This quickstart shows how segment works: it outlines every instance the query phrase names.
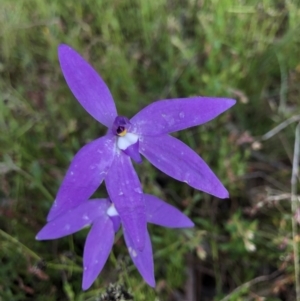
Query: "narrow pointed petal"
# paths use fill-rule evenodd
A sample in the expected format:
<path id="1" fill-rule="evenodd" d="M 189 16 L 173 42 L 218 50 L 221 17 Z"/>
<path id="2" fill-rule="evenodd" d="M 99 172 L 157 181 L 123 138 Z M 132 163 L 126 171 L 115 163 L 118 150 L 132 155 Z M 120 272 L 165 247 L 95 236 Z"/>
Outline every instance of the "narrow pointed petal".
<path id="1" fill-rule="evenodd" d="M 178 228 L 193 227 L 194 223 L 185 215 L 176 208 L 170 205 L 156 197 L 148 194 L 144 194 L 145 203 L 146 207 L 147 221 L 148 223 L 152 223 L 161 226 L 171 228 Z"/>
<path id="2" fill-rule="evenodd" d="M 104 179 L 113 160 L 114 153 L 115 137 L 107 135 L 92 142 L 86 145 L 82 148 L 79 151 L 75 156 L 62 183 L 52 207 L 47 218 L 48 221 L 52 220 L 60 215 L 77 206 L 83 202 L 87 201 L 96 190 Z"/>
<path id="3" fill-rule="evenodd" d="M 152 247 L 151 242 L 148 231 L 146 231 L 145 244 L 143 251 L 140 251 L 135 248 L 133 242 L 128 234 L 124 228 L 124 231 L 123 231 L 126 244 L 131 258 L 138 270 L 141 275 L 147 284 L 151 286 L 151 287 L 155 287 L 154 269 L 153 258 Z"/>
<path id="4" fill-rule="evenodd" d="M 95 220 L 91 229 L 88 235 L 85 243 L 83 259 L 83 274 L 82 289 L 87 290 L 92 284 L 98 276 L 107 260 L 113 245 L 114 239 L 114 232 L 113 225 L 109 217 L 106 214 L 106 216 L 99 218 Z"/>
<path id="5" fill-rule="evenodd" d="M 114 203 L 122 222 L 123 227 L 131 238 L 134 244 L 136 249 L 140 250 L 144 249 L 146 229 L 146 216 L 144 200 L 141 185 L 137 175 L 133 167 L 130 159 L 127 155 L 120 151 L 115 157 L 110 169 L 105 179 L 106 186 L 110 199 Z"/>
<path id="6" fill-rule="evenodd" d="M 192 98 L 172 99 L 163 100 L 154 102 L 143 109 L 133 117 L 130 121 L 136 128 L 135 132 L 138 134 L 154 136 L 173 132 L 181 130 L 208 122 L 234 105 L 236 101 L 232 99 L 222 98 L 198 97 L 190 97 Z"/>
<path id="7" fill-rule="evenodd" d="M 131 145 L 123 151 L 126 155 L 127 155 L 133 160 L 137 163 L 142 163 L 142 159 L 139 152 L 139 141 L 135 142 L 137 143 Z"/>
<path id="8" fill-rule="evenodd" d="M 228 198 L 228 192 L 220 181 L 204 161 L 191 149 L 185 144 L 176 138 L 166 135 L 153 137 L 149 136 L 145 136 L 140 139 L 140 152 L 156 167 L 166 174 L 195 188 L 220 198 Z"/>
<path id="9" fill-rule="evenodd" d="M 108 127 L 111 127 L 117 114 L 115 104 L 111 94 L 106 84 L 93 68 L 74 50 L 70 46 L 61 44 L 58 49 L 58 55 L 62 71 L 66 81 L 71 91 L 86 111 L 98 121 Z"/>
<path id="10" fill-rule="evenodd" d="M 110 218 L 113 224 L 115 234 L 119 229 L 121 224 L 121 222 L 120 217 L 118 216 L 114 216 L 110 217 Z"/>
<path id="11" fill-rule="evenodd" d="M 36 239 L 41 240 L 55 239 L 72 234 L 78 231 L 87 226 L 91 225 L 94 220 L 98 217 L 102 217 L 106 216 L 106 212 L 109 206 L 110 206 L 110 202 L 106 199 L 97 199 L 99 200 L 87 201 L 84 203 L 51 221 L 44 226 L 41 231 L 37 234 Z"/>
<path id="12" fill-rule="evenodd" d="M 121 224 L 121 220 L 119 214 L 116 209 L 115 205 L 112 202 L 111 204 L 107 211 L 107 214 L 110 218 L 112 222 L 114 227 L 114 231 L 117 232 L 119 229 Z"/>

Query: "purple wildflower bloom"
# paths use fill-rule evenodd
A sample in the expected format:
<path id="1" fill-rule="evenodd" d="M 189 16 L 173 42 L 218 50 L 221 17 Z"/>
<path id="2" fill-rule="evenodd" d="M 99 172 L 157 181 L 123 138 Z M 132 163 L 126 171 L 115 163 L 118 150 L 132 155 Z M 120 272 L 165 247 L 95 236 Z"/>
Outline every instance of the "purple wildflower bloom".
<path id="1" fill-rule="evenodd" d="M 46 240 L 59 238 L 76 232 L 87 226 L 92 226 L 85 243 L 83 259 L 83 275 L 82 288 L 85 290 L 89 288 L 95 280 L 101 271 L 108 257 L 113 245 L 114 239 L 114 232 L 117 232 L 120 226 L 121 220 L 115 207 L 108 199 L 97 199 L 89 201 L 85 201 L 78 206 L 61 215 L 47 223 L 37 235 L 35 239 L 42 240 Z M 174 228 L 193 227 L 194 225 L 191 220 L 174 207 L 151 195 L 144 194 L 146 218 L 147 222 L 170 228 Z M 154 288 L 155 285 L 153 259 L 151 242 L 147 229 L 145 239 L 145 248 L 141 251 L 136 249 L 130 236 L 123 227 L 123 232 L 126 244 L 131 258 L 141 275 L 148 284 Z"/>
<path id="2" fill-rule="evenodd" d="M 141 185 L 130 160 L 141 162 L 141 154 L 147 158 L 153 165 L 170 176 L 195 188 L 221 198 L 228 198 L 228 192 L 204 161 L 191 149 L 179 140 L 167 134 L 208 122 L 235 104 L 235 100 L 223 98 L 196 97 L 156 101 L 143 109 L 131 119 L 122 116 L 118 116 L 112 95 L 104 82 L 92 67 L 75 51 L 67 45 L 61 45 L 58 50 L 59 59 L 62 71 L 68 85 L 74 95 L 87 112 L 108 128 L 106 135 L 84 146 L 75 156 L 68 170 L 48 216 L 48 222 L 72 208 L 76 207 L 91 197 L 104 179 L 110 199 L 114 203 L 122 221 L 123 226 L 138 250 L 143 250 L 145 242 L 146 228 L 146 214 Z"/>

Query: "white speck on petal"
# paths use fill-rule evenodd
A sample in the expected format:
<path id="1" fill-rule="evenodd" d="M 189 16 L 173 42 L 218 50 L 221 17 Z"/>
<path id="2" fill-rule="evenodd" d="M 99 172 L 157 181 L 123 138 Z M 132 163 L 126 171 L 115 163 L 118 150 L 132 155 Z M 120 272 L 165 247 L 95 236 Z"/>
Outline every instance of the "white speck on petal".
<path id="1" fill-rule="evenodd" d="M 161 114 L 162 118 L 169 124 L 167 125 L 173 125 L 174 123 L 174 118 L 173 118 L 170 116 L 165 114 Z"/>
<path id="2" fill-rule="evenodd" d="M 106 141 L 104 145 L 105 145 L 106 148 L 110 148 L 111 146 L 110 145 L 110 141 Z"/>
<path id="3" fill-rule="evenodd" d="M 138 193 L 142 193 L 141 188 L 137 187 L 138 188 L 134 188 L 134 191 Z"/>
<path id="4" fill-rule="evenodd" d="M 128 248 L 129 253 L 133 256 L 131 257 L 136 257 L 137 255 L 137 253 L 133 248 L 129 247 Z"/>
<path id="5" fill-rule="evenodd" d="M 72 172 L 71 170 L 70 175 L 73 176 L 74 174 L 73 170 Z"/>
<path id="6" fill-rule="evenodd" d="M 87 269 L 86 265 L 84 268 L 85 272 Z"/>
<path id="7" fill-rule="evenodd" d="M 113 203 L 107 210 L 107 215 L 112 217 L 113 216 L 117 216 L 119 215 Z"/>
<path id="8" fill-rule="evenodd" d="M 85 213 L 85 216 L 84 214 L 82 218 L 85 220 L 89 220 L 89 218 Z"/>
<path id="9" fill-rule="evenodd" d="M 126 133 L 126 135 L 122 137 L 118 137 L 117 145 L 119 149 L 124 150 L 125 150 L 130 146 L 134 144 L 138 141 L 139 138 L 138 135 L 131 133 Z"/>
<path id="10" fill-rule="evenodd" d="M 184 175 L 183 179 L 184 178 L 183 182 L 184 182 L 188 184 L 189 184 L 191 176 L 189 172 L 188 172 Z"/>
<path id="11" fill-rule="evenodd" d="M 185 115 L 182 111 L 181 113 L 180 111 L 179 116 L 181 119 L 184 118 Z"/>
<path id="12" fill-rule="evenodd" d="M 70 229 L 70 225 L 68 224 L 65 225 L 65 230 L 69 230 Z"/>

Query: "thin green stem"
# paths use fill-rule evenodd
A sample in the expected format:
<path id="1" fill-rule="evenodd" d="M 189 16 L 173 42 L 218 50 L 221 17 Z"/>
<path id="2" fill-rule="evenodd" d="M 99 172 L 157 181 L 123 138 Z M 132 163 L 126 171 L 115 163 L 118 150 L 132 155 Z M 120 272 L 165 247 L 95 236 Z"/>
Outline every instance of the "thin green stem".
<path id="1" fill-rule="evenodd" d="M 41 260 L 40 256 L 38 255 L 33 251 L 23 244 L 17 239 L 13 237 L 7 233 L 0 229 L 0 235 L 6 239 L 7 240 L 16 245 L 20 248 L 26 253 L 32 257 L 37 260 Z"/>
<path id="2" fill-rule="evenodd" d="M 211 245 L 213 261 L 213 266 L 216 282 L 216 289 L 218 294 L 222 293 L 221 292 L 221 286 L 222 288 L 221 282 L 221 278 L 219 272 L 219 270 L 218 265 L 219 267 L 218 260 L 219 262 L 218 253 L 218 247 L 215 240 L 213 239 L 211 239 L 210 243 Z"/>
<path id="3" fill-rule="evenodd" d="M 26 171 L 23 170 L 14 163 L 10 156 L 6 155 L 5 154 L 4 158 L 7 165 L 8 165 L 10 169 L 15 171 L 22 175 L 23 177 L 36 185 L 36 187 L 38 187 L 45 197 L 46 198 L 50 200 L 53 200 L 53 197 L 49 191 L 43 185 L 43 184 L 38 181 L 36 181 L 32 175 Z"/>
<path id="4" fill-rule="evenodd" d="M 292 229 L 294 261 L 295 278 L 296 296 L 296 301 L 300 301 L 300 285 L 299 262 L 299 250 L 298 243 L 296 238 L 297 234 L 297 223 L 295 217 L 296 212 L 298 207 L 297 190 L 297 180 L 299 172 L 299 165 L 300 143 L 300 122 L 296 128 L 295 137 L 294 156 L 293 161 L 293 165 L 291 183 L 291 204 L 292 218 L 291 216 L 292 222 Z"/>
<path id="5" fill-rule="evenodd" d="M 37 261 L 41 261 L 42 259 L 40 256 L 25 245 L 18 240 L 7 233 L 0 229 L 0 235 L 8 241 L 15 245 L 17 245 L 22 252 L 23 253 L 25 253 Z M 66 270 L 71 271 L 82 272 L 82 268 L 79 267 L 75 265 L 68 265 L 62 264 L 48 263 L 47 261 L 47 267 L 56 270 Z"/>
<path id="6" fill-rule="evenodd" d="M 266 275 L 260 276 L 242 284 L 232 291 L 232 292 L 222 299 L 219 301 L 230 301 L 231 299 L 231 297 L 235 296 L 246 289 L 248 289 L 252 286 L 258 283 L 263 282 L 269 281 L 277 277 L 281 272 L 277 270 L 273 273 L 269 275 Z"/>

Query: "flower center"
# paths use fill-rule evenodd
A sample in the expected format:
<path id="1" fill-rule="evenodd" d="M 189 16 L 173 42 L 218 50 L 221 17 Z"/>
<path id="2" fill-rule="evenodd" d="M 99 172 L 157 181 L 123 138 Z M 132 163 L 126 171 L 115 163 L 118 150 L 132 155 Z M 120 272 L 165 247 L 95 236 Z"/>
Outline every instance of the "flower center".
<path id="1" fill-rule="evenodd" d="M 113 216 L 117 216 L 119 215 L 114 205 L 115 204 L 111 204 L 109 208 L 108 208 L 106 213 L 107 213 L 108 216 L 113 217 Z"/>
<path id="2" fill-rule="evenodd" d="M 112 128 L 112 131 L 114 135 L 121 137 L 125 136 L 127 132 L 131 125 L 129 119 L 123 116 L 117 116 L 114 121 Z"/>
<path id="3" fill-rule="evenodd" d="M 110 219 L 113 224 L 114 231 L 117 232 L 119 228 L 121 223 L 121 218 L 120 220 L 119 214 L 116 209 L 113 203 L 109 207 L 106 212 Z"/>
<path id="4" fill-rule="evenodd" d="M 122 137 L 126 135 L 127 131 L 127 129 L 123 126 L 119 126 L 116 131 L 117 136 L 118 136 Z"/>
<path id="5" fill-rule="evenodd" d="M 121 116 L 117 116 L 114 121 L 112 128 L 112 130 L 113 134 L 117 136 L 117 147 L 121 150 L 132 159 L 138 163 L 141 163 L 142 159 L 139 153 L 139 136 L 130 132 L 130 130 L 132 130 L 131 124 L 128 118 Z"/>

